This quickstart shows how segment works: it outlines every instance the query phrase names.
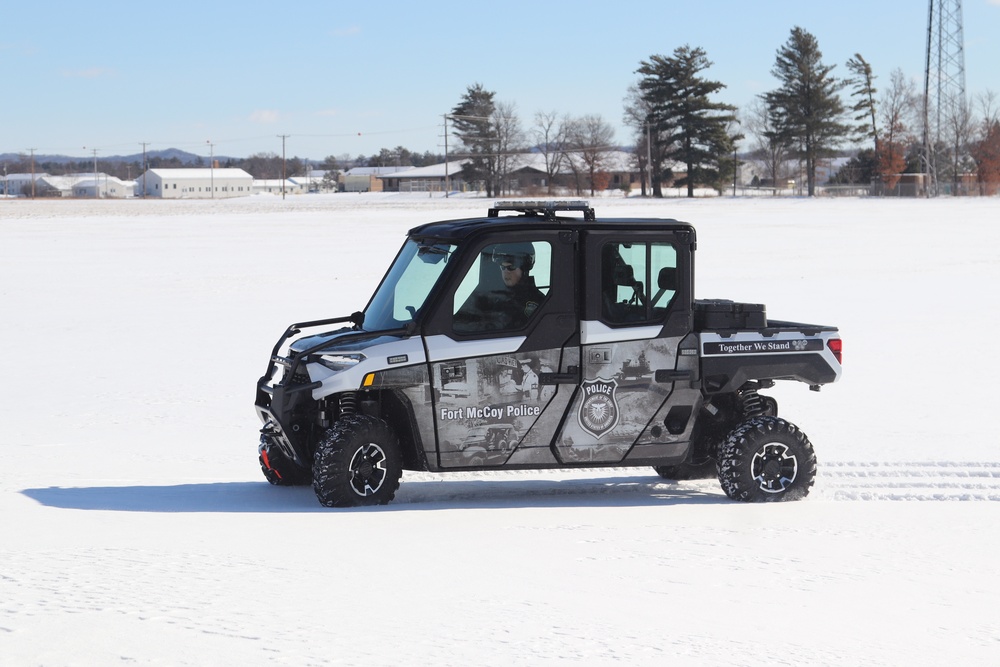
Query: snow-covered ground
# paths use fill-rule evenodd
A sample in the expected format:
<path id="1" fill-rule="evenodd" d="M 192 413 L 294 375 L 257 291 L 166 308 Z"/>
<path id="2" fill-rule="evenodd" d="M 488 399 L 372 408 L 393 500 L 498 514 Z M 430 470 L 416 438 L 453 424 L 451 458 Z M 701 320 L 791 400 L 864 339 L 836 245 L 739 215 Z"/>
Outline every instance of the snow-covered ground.
<path id="1" fill-rule="evenodd" d="M 5 352 L 0 397 L 0 665 L 529 665 L 562 663 L 640 665 L 1000 665 L 1000 440 L 995 429 L 1000 360 L 993 337 L 1000 328 L 1000 199 L 925 200 L 821 199 L 592 200 L 599 213 L 676 217 L 698 226 L 697 296 L 766 303 L 769 317 L 838 325 L 844 339 L 845 377 L 817 394 L 798 384 L 776 388 L 782 414 L 808 433 L 821 459 L 816 486 L 804 502 L 747 506 L 727 501 L 715 481 L 668 483 L 643 469 L 433 475 L 406 473 L 394 504 L 374 509 L 330 510 L 320 507 L 309 488 L 270 488 L 257 467 L 254 386 L 275 340 L 288 323 L 345 314 L 362 307 L 411 225 L 484 212 L 489 200 L 346 194 L 214 201 L 0 201 L 0 345 Z"/>

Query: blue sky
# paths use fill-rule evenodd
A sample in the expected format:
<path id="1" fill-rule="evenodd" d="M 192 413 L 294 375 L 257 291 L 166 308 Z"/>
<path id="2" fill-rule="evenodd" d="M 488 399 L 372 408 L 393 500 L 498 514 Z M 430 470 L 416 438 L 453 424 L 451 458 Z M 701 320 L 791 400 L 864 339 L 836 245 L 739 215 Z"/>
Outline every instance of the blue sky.
<path id="1" fill-rule="evenodd" d="M 847 76 L 845 61 L 857 52 L 870 62 L 883 85 L 896 67 L 922 85 L 927 15 L 927 0 L 747 1 L 734 0 L 597 2 L 506 1 L 501 3 L 382 1 L 229 2 L 174 0 L 162 3 L 8 2 L 0 11 L 0 153 L 36 151 L 41 154 L 112 155 L 139 152 L 143 141 L 152 149 L 174 147 L 206 155 L 246 156 L 258 152 L 280 153 L 285 134 L 287 155 L 319 160 L 328 155 L 369 154 L 400 145 L 414 151 L 443 151 L 442 116 L 456 105 L 470 84 L 481 83 L 501 101 L 514 103 L 526 129 L 537 111 L 600 115 L 617 128 L 617 142 L 628 143 L 632 135 L 621 123 L 623 99 L 641 61 L 685 44 L 702 47 L 715 64 L 704 74 L 727 85 L 718 98 L 741 107 L 778 84 L 770 73 L 777 51 L 797 25 L 817 36 L 825 64 L 836 64 L 835 75 Z M 971 95 L 989 89 L 1000 94 L 1000 0 L 966 0 L 963 4 L 967 90 Z"/>

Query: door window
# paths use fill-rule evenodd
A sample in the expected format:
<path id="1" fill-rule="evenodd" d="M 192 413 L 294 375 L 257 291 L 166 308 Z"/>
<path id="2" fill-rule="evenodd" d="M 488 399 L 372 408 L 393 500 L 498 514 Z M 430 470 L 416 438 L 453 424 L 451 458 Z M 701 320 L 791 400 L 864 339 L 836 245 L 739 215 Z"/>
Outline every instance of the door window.
<path id="1" fill-rule="evenodd" d="M 456 332 L 514 331 L 525 329 L 549 294 L 552 272 L 552 247 L 546 240 L 525 242 L 492 244 L 482 248 L 455 292 L 453 304 L 453 327 Z"/>
<path id="2" fill-rule="evenodd" d="M 639 323 L 662 321 L 676 293 L 677 285 L 677 251 L 671 244 L 642 242 L 611 242 L 604 243 L 601 252 L 602 320 L 612 324 Z"/>

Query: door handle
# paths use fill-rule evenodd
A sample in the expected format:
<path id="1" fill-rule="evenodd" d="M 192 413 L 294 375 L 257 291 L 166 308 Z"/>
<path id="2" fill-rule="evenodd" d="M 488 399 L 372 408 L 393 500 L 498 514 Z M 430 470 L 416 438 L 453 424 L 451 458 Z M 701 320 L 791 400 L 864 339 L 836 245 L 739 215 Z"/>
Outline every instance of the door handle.
<path id="1" fill-rule="evenodd" d="M 581 380 L 580 369 L 575 366 L 570 366 L 567 372 L 560 373 L 552 372 L 544 372 L 539 374 L 539 383 L 542 385 L 565 384 L 579 384 Z"/>
<path id="2" fill-rule="evenodd" d="M 654 380 L 659 383 L 666 383 L 688 381 L 692 380 L 694 374 L 689 370 L 655 370 Z"/>

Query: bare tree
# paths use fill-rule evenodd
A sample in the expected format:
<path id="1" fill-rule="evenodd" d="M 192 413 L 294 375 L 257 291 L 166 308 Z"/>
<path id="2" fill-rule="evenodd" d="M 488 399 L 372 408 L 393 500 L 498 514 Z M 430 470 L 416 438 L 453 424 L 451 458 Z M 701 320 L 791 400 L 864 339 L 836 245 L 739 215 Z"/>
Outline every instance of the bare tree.
<path id="1" fill-rule="evenodd" d="M 497 102 L 490 119 L 495 139 L 494 150 L 494 162 L 496 166 L 496 181 L 502 190 L 499 194 L 508 193 L 510 189 L 510 176 L 516 165 L 519 153 L 524 150 L 525 136 L 514 103 Z"/>
<path id="2" fill-rule="evenodd" d="M 878 172 L 882 179 L 883 185 L 888 191 L 895 187 L 906 164 L 906 145 L 915 140 L 915 128 L 920 125 L 916 122 L 919 105 L 916 84 L 906 78 L 901 69 L 897 68 L 891 72 L 889 85 L 879 100 L 878 116 L 882 129 L 882 140 L 877 145 Z"/>
<path id="3" fill-rule="evenodd" d="M 582 163 L 582 170 L 587 176 L 591 196 L 597 190 L 608 188 L 607 175 L 608 163 L 610 154 L 613 150 L 614 128 L 599 115 L 589 114 L 572 121 L 568 129 L 569 143 L 574 153 L 574 158 Z"/>
<path id="4" fill-rule="evenodd" d="M 742 124 L 753 140 L 751 151 L 753 156 L 760 161 L 773 186 L 777 187 L 779 179 L 784 177 L 783 168 L 789 154 L 789 146 L 779 133 L 766 104 L 762 98 L 756 98 L 741 115 Z"/>
<path id="5" fill-rule="evenodd" d="M 544 159 L 548 194 L 552 196 L 555 181 L 561 166 L 565 162 L 566 139 L 568 118 L 560 115 L 554 111 L 550 112 L 536 112 L 531 133 L 535 147 L 539 150 Z"/>
<path id="6" fill-rule="evenodd" d="M 975 122 L 969 101 L 963 98 L 957 98 L 945 114 L 943 133 L 947 137 L 949 160 L 948 167 L 945 173 L 951 177 L 952 185 L 952 195 L 957 196 L 961 194 L 960 189 L 962 175 L 972 170 L 969 153 Z"/>
<path id="7" fill-rule="evenodd" d="M 643 95 L 638 85 L 635 83 L 629 86 L 624 102 L 623 122 L 634 130 L 634 154 L 640 177 L 641 196 L 647 196 L 647 183 L 651 171 L 654 142 L 652 142 L 652 105 Z"/>
<path id="8" fill-rule="evenodd" d="M 280 179 L 282 174 L 282 159 L 280 155 L 272 152 L 259 152 L 251 155 L 240 162 L 239 166 L 256 178 L 259 179 Z"/>
<path id="9" fill-rule="evenodd" d="M 995 91 L 988 89 L 986 91 L 977 95 L 977 106 L 979 107 L 981 120 L 985 128 L 1000 121 L 1000 99 Z"/>
<path id="10" fill-rule="evenodd" d="M 980 110 L 981 118 L 971 150 L 971 154 L 976 164 L 976 173 L 980 194 L 985 196 L 995 194 L 1000 188 L 1000 110 L 998 106 L 996 93 L 990 90 L 977 96 L 977 102 Z"/>

